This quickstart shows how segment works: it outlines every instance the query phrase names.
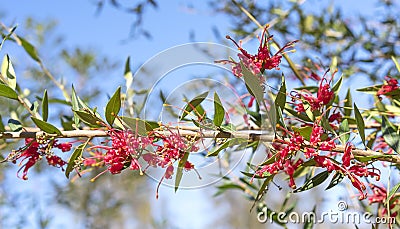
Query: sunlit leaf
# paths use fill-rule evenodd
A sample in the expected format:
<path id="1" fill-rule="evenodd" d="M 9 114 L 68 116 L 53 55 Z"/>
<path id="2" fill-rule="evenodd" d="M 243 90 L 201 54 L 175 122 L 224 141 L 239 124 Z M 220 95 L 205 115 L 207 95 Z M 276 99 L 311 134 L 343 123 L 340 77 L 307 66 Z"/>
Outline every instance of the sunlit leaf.
<path id="1" fill-rule="evenodd" d="M 32 59 L 38 62 L 40 62 L 40 59 L 37 52 L 36 48 L 30 43 L 23 38 L 18 36 L 19 40 L 20 38 L 21 44 L 22 46 Z"/>
<path id="2" fill-rule="evenodd" d="M 79 120 L 80 120 L 87 124 L 95 126 L 99 126 L 99 122 L 100 124 L 102 121 L 100 118 L 95 115 L 92 114 L 85 111 L 72 111 L 78 116 Z"/>
<path id="3" fill-rule="evenodd" d="M 113 96 L 111 97 L 106 106 L 105 112 L 105 116 L 108 123 L 112 126 L 114 122 L 115 118 L 119 112 L 121 107 L 121 87 L 118 87 Z"/>
<path id="4" fill-rule="evenodd" d="M 342 143 L 342 144 L 346 144 L 348 141 L 350 137 L 350 135 L 349 130 L 350 132 L 348 121 L 349 120 L 345 119 L 340 123 L 339 127 L 339 131 L 340 139 Z"/>
<path id="5" fill-rule="evenodd" d="M 346 100 L 344 104 L 345 108 L 344 109 L 344 116 L 351 116 L 352 110 L 351 108 L 353 103 L 352 100 L 351 91 L 350 93 L 350 89 L 349 87 L 346 95 Z"/>
<path id="6" fill-rule="evenodd" d="M 337 185 L 343 180 L 345 176 L 342 172 L 338 171 L 337 171 L 333 177 L 329 185 L 328 186 L 325 190 L 331 189 L 333 187 Z"/>
<path id="7" fill-rule="evenodd" d="M 51 124 L 36 118 L 32 117 L 31 118 L 34 123 L 35 123 L 38 128 L 47 133 L 51 134 L 55 134 L 60 135 L 62 134 L 60 130 L 56 127 Z"/>
<path id="8" fill-rule="evenodd" d="M 72 106 L 72 110 L 78 111 L 80 107 L 79 108 L 79 104 L 77 96 L 73 85 L 72 85 L 71 102 Z M 79 118 L 77 114 L 75 112 L 74 114 L 74 123 L 77 128 L 79 124 Z"/>
<path id="9" fill-rule="evenodd" d="M 282 110 L 284 110 L 286 101 L 286 85 L 284 76 L 282 76 L 282 79 L 281 86 L 275 100 L 275 104 Z"/>
<path id="10" fill-rule="evenodd" d="M 18 94 L 10 87 L 4 84 L 1 84 L 0 82 L 0 97 L 5 97 L 11 99 L 18 100 Z"/>
<path id="11" fill-rule="evenodd" d="M 206 156 L 207 157 L 217 156 L 222 150 L 232 146 L 240 144 L 246 141 L 245 139 L 230 139 L 228 140 L 218 147 L 217 147 L 213 150 L 209 152 Z"/>
<path id="12" fill-rule="evenodd" d="M 7 79 L 7 82 L 3 82 L 5 83 L 11 88 L 14 90 L 16 89 L 16 75 L 11 61 L 8 55 L 5 55 L 2 62 L 1 67 L 1 75 Z"/>
<path id="13" fill-rule="evenodd" d="M 123 122 L 124 125 L 135 133 L 142 136 L 146 136 L 148 131 L 150 131 L 158 127 L 158 124 L 153 122 L 154 123 L 150 124 L 145 121 L 138 118 L 134 118 L 122 116 L 121 118 Z"/>
<path id="14" fill-rule="evenodd" d="M 382 122 L 382 135 L 385 141 L 396 153 L 400 153 L 400 136 L 393 127 L 390 123 L 390 121 L 384 116 L 383 115 Z"/>
<path id="15" fill-rule="evenodd" d="M 197 96 L 190 101 L 188 103 L 185 107 L 183 111 L 182 115 L 180 119 L 182 119 L 186 117 L 192 110 L 193 112 L 193 108 L 197 107 L 200 103 L 204 101 L 205 98 L 207 98 L 208 92 L 205 92 Z"/>
<path id="16" fill-rule="evenodd" d="M 8 122 L 8 126 L 10 127 L 11 131 L 18 131 L 22 130 L 23 127 L 21 123 L 20 122 L 20 121 L 13 119 L 9 119 Z"/>
<path id="17" fill-rule="evenodd" d="M 240 62 L 241 67 L 244 80 L 248 89 L 249 89 L 249 93 L 254 96 L 256 100 L 260 106 L 264 104 L 264 97 L 263 99 L 264 92 L 261 86 L 257 76 L 253 75 L 253 73 L 249 70 L 247 69 L 243 63 L 244 62 Z"/>
<path id="18" fill-rule="evenodd" d="M 43 121 L 47 122 L 48 118 L 48 99 L 47 90 L 45 89 L 41 105 L 42 109 L 42 117 Z"/>
<path id="19" fill-rule="evenodd" d="M 175 193 L 178 190 L 179 186 L 180 183 L 183 175 L 183 170 L 185 165 L 187 161 L 189 156 L 189 152 L 185 152 L 183 156 L 179 161 L 178 165 L 177 172 L 175 180 Z"/>
<path id="20" fill-rule="evenodd" d="M 386 206 L 388 203 L 397 192 L 398 191 L 400 187 L 400 183 L 399 183 L 395 185 L 390 191 L 387 196 L 386 200 L 384 204 Z"/>
<path id="21" fill-rule="evenodd" d="M 308 141 L 310 141 L 310 137 L 312 132 L 312 128 L 311 126 L 297 127 L 293 126 L 292 129 L 296 132 L 297 132 Z"/>
<path id="22" fill-rule="evenodd" d="M 87 145 L 91 140 L 91 138 L 88 138 L 85 143 L 80 144 L 78 147 L 77 146 L 69 159 L 67 167 L 65 171 L 65 174 L 68 179 L 69 177 L 69 176 L 72 171 L 75 167 L 76 163 L 76 159 L 77 159 L 82 156 L 82 154 L 84 150 Z"/>
<path id="23" fill-rule="evenodd" d="M 365 145 L 365 125 L 364 120 L 360 112 L 355 103 L 354 104 L 355 120 L 356 120 L 358 131 L 362 140 L 364 145 Z"/>
<path id="24" fill-rule="evenodd" d="M 214 96 L 214 117 L 213 121 L 215 125 L 219 127 L 222 123 L 225 115 L 225 111 L 223 106 L 222 105 L 221 101 L 217 93 L 215 91 Z"/>

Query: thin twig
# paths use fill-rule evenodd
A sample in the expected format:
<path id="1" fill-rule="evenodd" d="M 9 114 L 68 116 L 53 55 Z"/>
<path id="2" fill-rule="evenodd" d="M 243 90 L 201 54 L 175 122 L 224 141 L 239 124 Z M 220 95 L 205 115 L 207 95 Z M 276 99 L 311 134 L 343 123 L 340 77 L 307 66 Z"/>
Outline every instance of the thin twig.
<path id="1" fill-rule="evenodd" d="M 239 131 L 229 132 L 206 130 L 201 131 L 199 130 L 186 130 L 170 128 L 171 129 L 154 131 L 156 133 L 166 136 L 170 135 L 179 131 L 180 136 L 203 138 L 210 138 L 217 139 L 215 138 L 228 139 L 246 139 L 250 142 L 254 141 L 271 142 L 274 140 L 274 136 L 267 132 L 257 131 Z M 106 130 L 75 130 L 71 131 L 61 131 L 61 135 L 47 134 L 42 131 L 4 132 L 0 133 L 0 139 L 13 139 L 36 138 L 43 136 L 51 136 L 59 138 L 67 138 L 90 137 L 108 137 L 109 135 Z M 396 155 L 390 155 L 390 157 L 386 154 L 370 150 L 356 149 L 351 150 L 354 156 L 375 157 L 375 160 L 391 162 L 396 164 L 400 164 L 400 157 Z M 343 153 L 345 150 L 345 146 L 338 145 L 331 151 Z"/>

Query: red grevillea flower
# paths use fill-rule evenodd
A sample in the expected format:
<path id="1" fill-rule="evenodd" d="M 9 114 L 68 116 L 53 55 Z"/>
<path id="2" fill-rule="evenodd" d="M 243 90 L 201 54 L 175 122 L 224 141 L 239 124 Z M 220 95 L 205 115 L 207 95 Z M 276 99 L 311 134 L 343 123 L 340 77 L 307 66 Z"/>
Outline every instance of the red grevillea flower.
<path id="1" fill-rule="evenodd" d="M 293 47 L 297 40 L 288 43 L 278 50 L 275 54 L 271 54 L 270 46 L 270 42 L 274 36 L 267 36 L 267 30 L 269 26 L 266 26 L 264 29 L 260 39 L 260 44 L 257 53 L 253 55 L 249 54 L 245 49 L 244 51 L 239 41 L 239 44 L 229 36 L 226 36 L 226 38 L 232 41 L 237 47 L 240 52 L 238 55 L 239 58 L 246 67 L 255 75 L 262 73 L 266 70 L 276 69 L 279 70 L 279 65 L 281 61 L 282 55 L 284 55 L 286 50 Z M 240 77 L 242 76 L 242 71 L 241 67 L 239 63 L 231 60 L 216 61 L 218 62 L 232 64 L 232 71 L 235 76 Z M 292 53 L 295 50 L 291 50 Z"/>
<path id="2" fill-rule="evenodd" d="M 295 109 L 298 113 L 305 112 L 304 103 L 305 103 L 309 104 L 311 111 L 319 110 L 325 105 L 329 104 L 332 100 L 334 97 L 334 93 L 331 88 L 330 83 L 331 82 L 326 79 L 326 73 L 322 79 L 321 79 L 316 97 L 309 91 L 305 89 L 299 92 L 295 91 L 291 91 L 292 101 L 293 106 L 294 105 Z M 334 120 L 340 118 L 336 115 L 331 118 L 334 119 Z M 295 102 L 298 101 L 297 103 Z"/>
<path id="3" fill-rule="evenodd" d="M 111 146 L 100 145 L 91 147 L 93 149 L 102 149 L 106 150 L 105 155 L 101 157 L 98 156 L 97 159 L 101 159 L 107 167 L 108 171 L 113 174 L 118 174 L 124 169 L 128 167 L 132 170 L 141 170 L 141 166 L 139 164 L 137 159 L 139 158 L 141 153 L 146 147 L 152 143 L 153 139 L 149 137 L 145 136 L 138 136 L 134 134 L 131 130 L 124 130 L 110 129 L 108 132 L 111 138 Z M 90 161 L 86 161 L 86 165 L 91 165 L 96 162 L 92 160 Z"/>
<path id="4" fill-rule="evenodd" d="M 28 138 L 25 141 L 25 146 L 18 150 L 14 152 L 8 157 L 12 162 L 16 163 L 17 160 L 22 159 L 20 163 L 21 164 L 26 161 L 18 171 L 17 176 L 25 180 L 28 179 L 27 175 L 30 168 L 31 168 L 39 161 L 44 157 L 45 157 L 49 165 L 56 167 L 62 168 L 67 163 L 58 156 L 54 154 L 51 150 L 54 146 L 58 148 L 65 152 L 70 150 L 72 145 L 71 143 L 59 143 L 55 140 L 48 140 L 44 139 L 40 140 Z M 19 176 L 19 173 L 22 169 L 22 177 Z"/>
<path id="5" fill-rule="evenodd" d="M 372 193 L 368 198 L 369 204 L 377 203 L 380 204 L 379 209 L 380 214 L 381 216 L 388 215 L 387 212 L 387 206 L 383 205 L 386 201 L 387 195 L 387 189 L 373 184 L 369 184 L 371 191 L 372 189 Z M 397 200 L 393 201 L 393 196 L 390 200 L 391 203 L 389 207 L 389 211 L 396 207 L 400 202 L 399 200 Z M 391 217 L 395 217 L 398 215 L 398 211 L 391 211 L 390 214 Z"/>
<path id="6" fill-rule="evenodd" d="M 385 95 L 389 93 L 398 89 L 399 89 L 398 80 L 393 78 L 389 76 L 386 76 L 385 79 L 385 84 L 381 86 L 377 93 L 378 96 Z"/>

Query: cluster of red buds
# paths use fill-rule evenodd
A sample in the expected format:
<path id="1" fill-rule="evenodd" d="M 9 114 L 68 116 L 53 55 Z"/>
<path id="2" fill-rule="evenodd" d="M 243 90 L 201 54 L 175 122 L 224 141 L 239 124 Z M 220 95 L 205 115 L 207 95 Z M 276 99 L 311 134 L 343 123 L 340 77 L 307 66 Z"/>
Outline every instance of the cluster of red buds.
<path id="1" fill-rule="evenodd" d="M 66 152 L 71 150 L 72 144 L 68 142 L 64 143 L 58 143 L 58 141 L 54 139 L 49 139 L 43 138 L 39 139 L 27 138 L 25 141 L 25 146 L 19 149 L 14 151 L 8 156 L 6 160 L 15 163 L 20 159 L 21 159 L 20 163 L 21 167 L 18 171 L 17 176 L 25 180 L 28 179 L 27 175 L 30 168 L 31 168 L 39 161 L 44 157 L 47 161 L 49 165 L 56 167 L 62 168 L 67 163 L 58 156 L 53 153 L 52 148 L 59 148 L 62 152 Z M 22 177 L 18 175 L 22 169 Z"/>

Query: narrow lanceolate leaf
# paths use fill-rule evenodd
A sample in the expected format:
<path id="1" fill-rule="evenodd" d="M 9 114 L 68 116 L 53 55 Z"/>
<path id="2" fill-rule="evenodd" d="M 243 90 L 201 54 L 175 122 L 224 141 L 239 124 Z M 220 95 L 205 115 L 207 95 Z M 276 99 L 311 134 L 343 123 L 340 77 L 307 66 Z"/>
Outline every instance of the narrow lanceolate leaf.
<path id="1" fill-rule="evenodd" d="M 36 48 L 30 43 L 23 38 L 18 36 L 19 40 L 20 38 L 21 44 L 22 46 L 32 59 L 38 62 L 40 62 L 40 59 L 37 52 Z"/>
<path id="2" fill-rule="evenodd" d="M 7 39 L 9 39 L 14 32 L 16 30 L 17 26 L 13 26 L 15 27 L 11 28 L 10 33 L 5 36 L 4 37 L 2 41 L 0 43 L 0 50 L 2 49 L 3 45 Z"/>
<path id="3" fill-rule="evenodd" d="M 229 139 L 220 146 L 215 148 L 215 149 L 209 152 L 206 156 L 207 157 L 217 156 L 221 151 L 229 147 L 235 146 L 247 141 L 244 139 Z"/>
<path id="4" fill-rule="evenodd" d="M 16 75 L 12 64 L 10 59 L 8 55 L 5 55 L 2 62 L 1 67 L 1 75 L 7 79 L 7 82 L 3 82 L 6 84 L 11 88 L 14 90 L 16 89 Z"/>
<path id="5" fill-rule="evenodd" d="M 345 175 L 341 172 L 337 171 L 333 177 L 329 185 L 328 186 L 325 190 L 331 189 L 333 187 L 337 185 L 344 179 Z"/>
<path id="6" fill-rule="evenodd" d="M 277 95 L 275 100 L 275 104 L 279 107 L 280 107 L 281 111 L 283 111 L 285 107 L 286 99 L 286 85 L 284 76 L 282 76 L 282 81 L 280 89 Z"/>
<path id="7" fill-rule="evenodd" d="M 71 100 L 72 110 L 77 111 L 78 111 L 80 107 L 79 108 L 79 104 L 77 96 L 73 85 L 72 86 Z M 79 123 L 79 119 L 78 115 L 74 112 L 74 118 L 73 120 L 76 127 L 78 127 Z"/>
<path id="8" fill-rule="evenodd" d="M 241 61 L 240 63 L 244 80 L 246 85 L 248 89 L 250 94 L 254 96 L 258 104 L 261 106 L 264 104 L 264 97 L 263 99 L 264 93 L 263 89 L 261 86 L 257 76 L 255 76 L 250 70 L 249 71 Z"/>
<path id="9" fill-rule="evenodd" d="M 39 128 L 43 131 L 50 134 L 55 134 L 60 135 L 62 134 L 60 130 L 56 127 L 51 124 L 36 118 L 32 117 L 31 118 L 32 120 L 36 125 Z"/>
<path id="10" fill-rule="evenodd" d="M 5 97 L 11 99 L 18 100 L 18 94 L 10 87 L 4 84 L 1 84 L 0 82 L 0 97 Z"/>
<path id="11" fill-rule="evenodd" d="M 90 142 L 91 138 L 88 138 L 86 142 L 81 144 L 77 147 L 75 149 L 70 158 L 68 162 L 67 169 L 66 167 L 65 174 L 68 179 L 71 172 L 72 172 L 76 164 L 76 159 L 77 159 L 82 156 L 82 154 L 87 144 Z"/>
<path id="12" fill-rule="evenodd" d="M 5 132 L 5 127 L 2 121 L 2 117 L 0 114 L 0 132 Z"/>
<path id="13" fill-rule="evenodd" d="M 220 127 L 222 123 L 225 115 L 225 111 L 223 106 L 222 105 L 221 101 L 217 93 L 215 91 L 214 96 L 214 117 L 213 122 L 215 125 L 216 126 Z"/>
<path id="14" fill-rule="evenodd" d="M 340 139 L 343 145 L 345 145 L 349 139 L 350 137 L 350 135 L 349 130 L 350 132 L 348 121 L 347 119 L 344 119 L 339 126 L 339 131 Z"/>
<path id="15" fill-rule="evenodd" d="M 44 93 L 41 106 L 42 108 L 42 115 L 43 121 L 47 122 L 48 118 L 48 99 L 47 90 L 45 90 Z"/>
<path id="16" fill-rule="evenodd" d="M 105 112 L 105 116 L 108 123 L 112 126 L 114 122 L 116 116 L 119 112 L 121 107 L 121 87 L 118 87 L 118 88 L 114 94 L 110 99 L 107 104 Z"/>
<path id="17" fill-rule="evenodd" d="M 388 194 L 386 200 L 384 204 L 386 206 L 387 204 L 391 199 L 397 192 L 400 187 L 400 183 L 399 183 L 393 187 Z"/>
<path id="18" fill-rule="evenodd" d="M 187 161 L 189 156 L 189 152 L 185 152 L 183 157 L 179 160 L 177 171 L 177 172 L 175 180 L 175 193 L 178 190 L 179 186 L 180 183 L 183 175 L 183 170 L 185 165 Z"/>
<path id="19" fill-rule="evenodd" d="M 197 96 L 190 101 L 188 103 L 185 107 L 183 111 L 182 116 L 179 118 L 181 119 L 185 118 L 188 114 L 202 102 L 204 101 L 208 94 L 208 92 L 205 92 Z"/>
<path id="20" fill-rule="evenodd" d="M 391 56 L 392 60 L 394 63 L 398 72 L 400 73 L 400 65 L 394 56 Z"/>
<path id="21" fill-rule="evenodd" d="M 293 191 L 295 193 L 305 191 L 315 187 L 319 185 L 325 181 L 328 177 L 329 176 L 329 172 L 327 171 L 325 171 L 318 174 L 312 178 L 306 181 L 303 186 L 302 186 L 298 188 Z"/>
<path id="22" fill-rule="evenodd" d="M 258 192 L 254 202 L 251 208 L 251 210 L 252 210 L 256 203 L 261 200 L 261 199 L 264 195 L 268 189 L 268 185 L 272 180 L 274 177 L 274 175 L 271 175 L 269 176 L 265 179 Z"/>
<path id="23" fill-rule="evenodd" d="M 78 119 L 82 121 L 87 124 L 95 126 L 99 126 L 99 122 L 100 124 L 102 121 L 100 118 L 95 115 L 92 114 L 85 111 L 75 111 L 74 109 L 73 113 L 77 115 Z"/>
<path id="24" fill-rule="evenodd" d="M 154 122 L 149 122 L 142 120 L 138 118 L 134 118 L 122 116 L 121 119 L 125 128 L 129 129 L 133 131 L 133 133 L 143 136 L 147 136 L 147 132 L 159 127 L 158 123 Z"/>
<path id="25" fill-rule="evenodd" d="M 396 153 L 400 153 L 400 136 L 393 127 L 388 119 L 384 116 L 383 115 L 382 122 L 382 135 L 385 141 Z"/>
<path id="26" fill-rule="evenodd" d="M 354 102 L 354 106 L 355 118 L 358 130 L 359 133 L 363 143 L 365 146 L 365 125 L 364 120 L 360 112 L 355 103 Z"/>
<path id="27" fill-rule="evenodd" d="M 316 205 L 314 205 L 312 212 L 315 214 L 311 214 L 309 220 L 306 221 L 303 227 L 303 229 L 312 229 L 314 225 L 314 222 L 319 219 L 315 219 L 316 215 L 315 217 L 316 213 L 315 215 L 316 211 Z"/>
<path id="28" fill-rule="evenodd" d="M 126 83 L 127 90 L 128 88 L 129 90 L 131 86 L 133 81 L 133 77 L 130 66 L 130 57 L 128 57 L 125 64 L 124 76 Z"/>
<path id="29" fill-rule="evenodd" d="M 353 103 L 352 100 L 351 91 L 350 93 L 350 88 L 349 88 L 346 95 L 346 100 L 344 104 L 345 108 L 344 109 L 344 116 L 351 116 L 352 110 L 351 108 Z"/>
<path id="30" fill-rule="evenodd" d="M 339 79 L 334 85 L 332 88 L 332 90 L 337 96 L 338 91 L 339 92 L 342 85 L 343 78 L 343 74 Z"/>

